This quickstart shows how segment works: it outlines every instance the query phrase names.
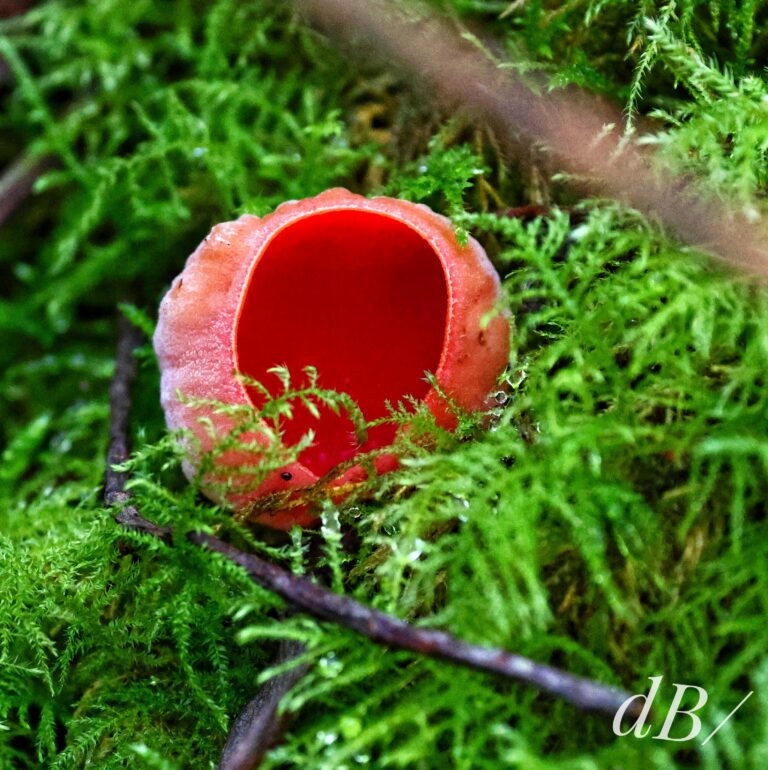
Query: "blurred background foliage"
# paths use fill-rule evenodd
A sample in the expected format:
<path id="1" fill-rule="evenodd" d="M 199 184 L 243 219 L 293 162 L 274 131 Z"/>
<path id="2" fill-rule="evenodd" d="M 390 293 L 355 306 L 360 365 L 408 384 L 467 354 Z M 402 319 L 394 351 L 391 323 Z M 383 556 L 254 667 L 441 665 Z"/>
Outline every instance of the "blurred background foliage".
<path id="1" fill-rule="evenodd" d="M 507 158 L 492 132 L 461 114 L 447 114 L 390 67 L 351 56 L 305 25 L 288 2 L 183 0 L 50 0 L 0 22 L 0 164 L 47 159 L 33 193 L 0 228 L 0 768 L 213 768 L 231 722 L 262 681 L 282 637 L 304 641 L 311 670 L 287 699 L 293 718 L 284 742 L 267 757 L 267 767 L 538 768 L 759 768 L 768 765 L 768 535 L 766 531 L 768 303 L 763 290 L 711 266 L 665 236 L 653 223 L 609 201 L 589 199 L 535 150 Z M 144 346 L 134 412 L 134 493 L 145 516 L 184 528 L 216 526 L 235 541 L 300 570 L 314 564 L 335 588 L 411 621 L 446 628 L 473 642 L 498 645 L 637 692 L 648 688 L 647 676 L 665 675 L 662 699 L 670 701 L 673 681 L 705 686 L 711 699 L 701 714 L 707 733 L 752 689 L 756 693 L 709 744 L 615 738 L 607 723 L 526 688 L 402 653 L 386 652 L 344 630 L 299 616 L 277 617 L 281 603 L 220 560 L 180 541 L 170 548 L 118 530 L 100 502 L 117 303 L 130 302 L 132 316 L 151 332 L 158 301 L 188 254 L 216 222 L 270 210 L 282 200 L 311 196 L 333 185 L 424 201 L 482 241 L 500 272 L 515 324 L 507 383 L 489 431 L 468 419 L 456 436 L 440 435 L 435 453 L 410 445 L 403 470 L 379 480 L 374 497 L 326 507 L 320 529 L 282 540 L 242 528 L 197 495 L 179 474 L 179 451 L 164 431 L 152 348 Z M 761 2 L 582 0 L 443 0 L 432 3 L 489 48 L 550 88 L 584 87 L 624 107 L 633 132 L 709 190 L 759 217 L 765 192 L 768 94 L 763 68 L 768 40 L 768 4 Z M 523 218 L 499 217 L 500 211 L 533 204 Z"/>

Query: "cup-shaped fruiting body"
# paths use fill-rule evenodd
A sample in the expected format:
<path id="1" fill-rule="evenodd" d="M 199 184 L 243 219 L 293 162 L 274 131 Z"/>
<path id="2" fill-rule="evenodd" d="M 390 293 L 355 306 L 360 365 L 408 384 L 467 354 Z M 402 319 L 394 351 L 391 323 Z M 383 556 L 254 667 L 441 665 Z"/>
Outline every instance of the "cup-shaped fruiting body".
<path id="1" fill-rule="evenodd" d="M 239 373 L 279 392 L 281 385 L 269 368 L 284 365 L 295 379 L 306 366 L 317 367 L 319 386 L 350 394 L 369 421 L 387 416 L 387 406 L 408 398 L 423 400 L 441 426 L 452 430 L 456 420 L 447 403 L 424 375 L 432 372 L 439 390 L 465 411 L 480 410 L 508 360 L 508 321 L 499 309 L 500 281 L 481 246 L 472 238 L 460 246 L 449 221 L 423 205 L 385 197 L 367 199 L 343 189 L 331 189 L 313 198 L 287 202 L 262 219 L 248 215 L 217 225 L 190 258 L 161 303 L 154 343 L 161 370 L 161 398 L 169 429 L 188 429 L 199 441 L 199 453 L 213 447 L 212 430 L 222 436 L 232 429 L 232 417 L 188 402 L 196 399 L 262 407 L 264 396 L 244 382 Z M 284 443 L 292 446 L 311 429 L 315 434 L 314 444 L 302 452 L 297 461 L 269 474 L 255 490 L 225 494 L 227 503 L 240 508 L 277 492 L 307 488 L 336 467 L 361 453 L 390 445 L 397 429 L 390 423 L 371 428 L 361 446 L 348 415 L 324 408 L 318 419 L 299 407 L 284 425 Z M 255 519 L 278 528 L 309 524 L 317 512 L 305 506 L 257 514 Z M 232 450 L 219 455 L 215 463 L 224 476 L 254 462 L 254 453 Z M 332 483 L 340 487 L 366 475 L 361 466 L 353 466 Z M 392 469 L 397 461 L 383 453 L 374 463 L 379 473 Z M 189 476 L 196 472 L 194 457 L 185 469 Z M 216 500 L 215 491 L 203 489 Z"/>

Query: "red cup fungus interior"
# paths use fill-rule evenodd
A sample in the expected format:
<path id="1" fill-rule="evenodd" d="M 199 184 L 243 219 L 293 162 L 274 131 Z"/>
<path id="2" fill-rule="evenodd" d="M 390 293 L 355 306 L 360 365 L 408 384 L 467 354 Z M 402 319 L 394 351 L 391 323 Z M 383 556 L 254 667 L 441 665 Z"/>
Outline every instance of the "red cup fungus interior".
<path id="1" fill-rule="evenodd" d="M 169 429 L 185 429 L 195 436 L 184 469 L 190 479 L 197 474 L 199 458 L 235 427 L 230 417 L 208 405 L 190 405 L 192 399 L 262 407 L 264 395 L 243 383 L 236 372 L 249 376 L 277 395 L 283 385 L 270 369 L 282 365 L 290 371 L 293 388 L 306 384 L 305 366 L 316 367 L 319 387 L 350 394 L 368 422 L 387 416 L 387 402 L 423 401 L 441 427 L 452 430 L 456 418 L 441 392 L 461 409 L 480 410 L 508 360 L 509 328 L 505 313 L 494 312 L 501 295 L 499 279 L 480 245 L 471 238 L 459 244 L 450 221 L 422 205 L 387 197 L 366 198 L 337 187 L 305 200 L 286 202 L 262 219 L 248 215 L 215 226 L 190 258 L 162 301 L 154 341 L 161 372 L 161 398 Z M 229 449 L 217 456 L 215 469 L 201 481 L 201 489 L 213 499 L 240 508 L 253 505 L 250 519 L 281 528 L 313 523 L 318 511 L 302 497 L 304 490 L 359 453 L 390 446 L 397 428 L 391 424 L 373 427 L 360 447 L 350 417 L 320 406 L 319 420 L 300 404 L 294 404 L 293 419 L 281 421 L 285 443 L 291 447 L 312 429 L 316 440 L 296 461 L 257 480 L 242 467 L 259 465 L 259 449 Z M 345 486 L 365 479 L 369 466 L 349 464 L 328 483 L 328 494 L 336 501 L 343 499 Z M 397 467 L 396 455 L 386 451 L 373 462 L 379 474 Z M 255 431 L 255 446 L 267 444 L 266 436 Z M 430 386 L 425 373 L 433 373 L 441 391 Z"/>
<path id="2" fill-rule="evenodd" d="M 448 291 L 443 265 L 430 244 L 407 224 L 376 212 L 345 210 L 314 214 L 280 230 L 263 248 L 243 294 L 234 331 L 235 368 L 278 393 L 281 385 L 268 370 L 275 365 L 287 366 L 295 386 L 302 384 L 301 370 L 308 365 L 317 367 L 319 386 L 351 394 L 368 421 L 385 417 L 387 400 L 394 405 L 407 396 L 422 400 L 430 388 L 424 373 L 437 371 L 445 337 Z M 350 418 L 324 407 L 319 420 L 299 405 L 285 425 L 285 443 L 293 445 L 310 429 L 315 432 L 315 443 L 301 454 L 300 462 L 319 477 L 360 452 L 392 444 L 396 426 L 384 425 L 370 429 L 365 445 L 358 446 Z M 253 388 L 246 388 L 247 397 L 258 408 L 264 397 Z"/>

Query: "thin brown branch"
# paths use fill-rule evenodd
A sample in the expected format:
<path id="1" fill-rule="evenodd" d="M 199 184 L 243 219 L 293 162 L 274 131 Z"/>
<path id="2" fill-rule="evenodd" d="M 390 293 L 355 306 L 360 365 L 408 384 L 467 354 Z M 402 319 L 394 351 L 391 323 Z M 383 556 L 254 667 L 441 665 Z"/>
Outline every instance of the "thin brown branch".
<path id="1" fill-rule="evenodd" d="M 501 649 L 470 644 L 446 632 L 416 627 L 396 617 L 367 606 L 347 596 L 341 595 L 251 554 L 246 554 L 210 534 L 196 532 L 187 534 L 189 540 L 214 551 L 244 568 L 256 583 L 278 595 L 292 606 L 316 618 L 351 629 L 375 642 L 392 648 L 407 650 L 519 681 L 561 698 L 583 710 L 601 712 L 613 715 L 631 693 L 590 680 Z"/>
<path id="2" fill-rule="evenodd" d="M 0 0 L 0 19 L 7 19 L 25 13 L 33 4 L 32 0 Z"/>
<path id="3" fill-rule="evenodd" d="M 513 149 L 521 138 L 552 152 L 563 169 L 592 181 L 593 190 L 618 198 L 662 223 L 682 240 L 760 278 L 768 277 L 768 233 L 763 216 L 748 219 L 713 197 L 705 198 L 690 180 L 666 168 L 663 176 L 652 169 L 651 155 L 631 142 L 625 145 L 624 138 L 616 127 L 623 124 L 618 109 L 577 90 L 535 93 L 512 69 L 502 69 L 452 27 L 435 16 L 423 12 L 416 19 L 412 8 L 387 0 L 296 0 L 306 13 L 332 35 L 355 41 L 368 59 L 374 51 L 389 65 L 395 65 L 416 76 L 427 89 L 452 107 L 463 106 L 487 123 Z"/>
<path id="4" fill-rule="evenodd" d="M 160 526 L 142 517 L 136 508 L 132 504 L 122 508 L 115 516 L 115 521 L 128 529 L 136 531 L 156 537 L 168 544 L 172 543 L 173 535 L 172 530 L 168 527 Z"/>
<path id="5" fill-rule="evenodd" d="M 110 403 L 110 440 L 107 453 L 104 483 L 104 501 L 109 506 L 122 506 L 116 517 L 116 521 L 127 528 L 143 532 L 157 537 L 166 542 L 170 542 L 172 534 L 170 528 L 159 526 L 143 518 L 135 507 L 130 504 L 131 495 L 125 489 L 129 473 L 115 468 L 128 460 L 130 454 L 129 439 L 129 421 L 132 401 L 131 390 L 138 371 L 138 364 L 133 352 L 141 342 L 141 332 L 121 313 L 118 318 L 118 341 L 116 355 L 115 372 L 109 389 Z"/>
<path id="6" fill-rule="evenodd" d="M 287 719 L 278 713 L 279 706 L 283 698 L 306 673 L 307 668 L 306 664 L 298 664 L 278 674 L 266 682 L 258 693 L 248 704 L 232 726 L 216 770 L 253 770 L 259 766 L 270 748 L 280 742 L 287 725 Z M 305 649 L 301 643 L 287 640 L 281 646 L 275 665 L 285 664 L 302 654 Z"/>
<path id="7" fill-rule="evenodd" d="M 4 58 L 0 57 L 0 88 L 12 82 L 13 78 L 10 68 Z"/>
<path id="8" fill-rule="evenodd" d="M 129 529 L 158 538 L 168 544 L 172 542 L 173 534 L 171 528 L 160 526 L 144 518 L 131 502 L 131 494 L 125 489 L 130 474 L 116 468 L 128 460 L 130 454 L 129 423 L 132 401 L 132 387 L 138 371 L 138 363 L 133 353 L 142 340 L 140 331 L 121 313 L 118 318 L 118 338 L 114 376 L 110 385 L 110 440 L 107 454 L 104 484 L 104 501 L 109 506 L 121 506 L 115 517 L 116 522 Z M 306 665 L 298 665 L 269 680 L 249 703 L 233 725 L 222 753 L 218 770 L 253 770 L 259 766 L 268 749 L 279 741 L 287 725 L 286 719 L 277 712 L 281 700 L 306 671 Z M 303 652 L 303 646 L 297 643 L 290 642 L 282 644 L 277 664 L 285 662 Z"/>
<path id="9" fill-rule="evenodd" d="M 0 178 L 0 226 L 9 218 L 18 207 L 30 194 L 36 181 L 50 166 L 50 159 L 40 157 L 29 153 L 25 153 L 4 170 Z M 0 59 L 0 77 L 2 77 L 2 69 L 5 63 Z"/>
<path id="10" fill-rule="evenodd" d="M 138 371 L 138 362 L 133 353 L 141 342 L 140 330 L 129 322 L 122 312 L 118 317 L 118 340 L 114 375 L 110 385 L 110 442 L 108 447 L 104 489 L 104 498 L 107 505 L 126 502 L 130 496 L 124 489 L 128 478 L 127 472 L 117 470 L 113 467 L 128 461 L 130 453 L 128 433 L 129 421 L 132 402 L 131 390 Z"/>
<path id="11" fill-rule="evenodd" d="M 28 196 L 32 190 L 35 182 L 51 165 L 52 159 L 25 153 L 5 169 L 0 179 L 0 227 Z M 0 21 L 22 16 L 35 4 L 35 0 L 0 0 Z M 0 55 L 0 88 L 13 83 L 14 77 L 8 62 Z"/>
<path id="12" fill-rule="evenodd" d="M 528 684 L 570 702 L 578 708 L 613 715 L 631 693 L 581 677 L 501 649 L 470 644 L 446 632 L 416 627 L 396 617 L 367 606 L 252 554 L 245 553 L 209 533 L 189 532 L 185 535 L 191 542 L 214 551 L 245 570 L 256 583 L 280 596 L 292 607 L 318 619 L 348 628 L 379 644 L 447 661 Z M 107 505 L 122 505 L 115 521 L 127 527 L 172 543 L 172 531 L 145 519 L 130 502 L 130 495 L 125 488 L 129 474 L 113 467 L 126 461 L 129 455 L 128 428 L 131 404 L 131 387 L 138 371 L 133 352 L 140 339 L 138 331 L 121 315 L 114 377 L 110 389 L 111 419 L 104 497 Z M 270 680 L 250 703 L 232 728 L 218 770 L 251 770 L 259 765 L 266 751 L 280 737 L 284 724 L 278 712 L 279 702 L 305 671 L 300 665 Z M 284 648 L 285 660 L 301 652 L 298 648 Z"/>

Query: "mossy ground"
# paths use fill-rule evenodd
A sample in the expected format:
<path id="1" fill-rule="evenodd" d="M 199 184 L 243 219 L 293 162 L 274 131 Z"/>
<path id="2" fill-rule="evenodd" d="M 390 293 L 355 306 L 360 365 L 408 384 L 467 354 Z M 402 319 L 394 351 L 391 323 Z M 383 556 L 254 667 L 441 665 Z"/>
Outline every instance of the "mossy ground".
<path id="1" fill-rule="evenodd" d="M 494 134 L 468 120 L 425 107 L 396 73 L 342 55 L 280 2 L 174 0 L 49 0 L 19 19 L 0 22 L 0 50 L 14 77 L 0 92 L 0 162 L 24 150 L 56 158 L 31 197 L 0 230 L 0 431 L 0 768 L 213 768 L 231 720 L 254 692 L 282 637 L 304 640 L 311 669 L 286 703 L 294 716 L 284 742 L 268 756 L 267 767 L 540 768 L 768 767 L 768 390 L 768 302 L 764 290 L 714 267 L 667 239 L 651 222 L 606 200 L 585 200 L 540 157 L 501 158 Z M 188 254 L 214 223 L 335 186 L 424 200 L 483 241 L 499 269 L 515 322 L 507 398 L 487 431 L 467 419 L 457 436 L 439 435 L 437 452 L 413 445 L 403 470 L 378 482 L 373 497 L 326 508 L 321 529 L 281 542 L 244 529 L 196 494 L 179 473 L 179 451 L 164 433 L 154 358 L 145 345 L 134 411 L 134 493 L 145 516 L 181 527 L 209 526 L 300 571 L 312 562 L 335 589 L 419 623 L 443 627 L 468 640 L 501 646 L 637 692 L 647 690 L 649 676 L 664 675 L 658 722 L 676 681 L 706 687 L 710 700 L 701 713 L 706 735 L 751 689 L 755 694 L 709 744 L 614 737 L 607 722 L 523 687 L 404 653 L 386 652 L 347 631 L 300 616 L 277 617 L 281 602 L 221 560 L 181 541 L 170 547 L 121 531 L 100 503 L 117 303 L 128 300 L 149 332 L 160 297 Z M 761 66 L 768 44 L 768 6 L 761 2 L 524 2 L 456 0 L 436 4 L 495 35 L 518 62 L 559 86 L 576 83 L 654 119 L 649 137 L 668 161 L 700 175 L 702 186 L 754 210 L 765 193 L 768 91 Z M 493 211 L 532 203 L 561 204 L 543 219 L 499 219 Z"/>

